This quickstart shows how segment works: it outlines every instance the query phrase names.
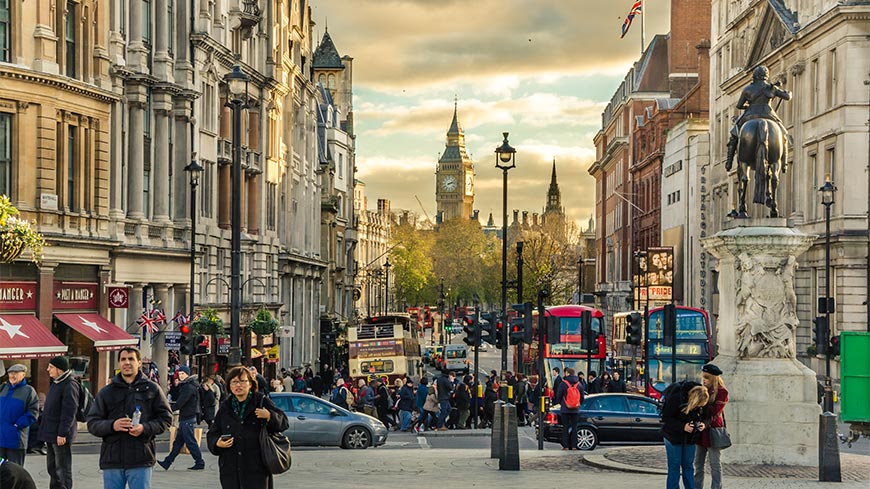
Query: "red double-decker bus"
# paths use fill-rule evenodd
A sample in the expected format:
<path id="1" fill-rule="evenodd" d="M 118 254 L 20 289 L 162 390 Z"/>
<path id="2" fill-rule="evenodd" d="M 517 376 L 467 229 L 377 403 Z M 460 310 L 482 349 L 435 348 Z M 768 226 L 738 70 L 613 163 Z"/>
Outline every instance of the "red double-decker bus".
<path id="1" fill-rule="evenodd" d="M 546 308 L 545 316 L 551 320 L 559 323 L 560 338 L 551 344 L 551 338 L 545 338 L 544 351 L 545 370 L 544 377 L 547 387 L 552 386 L 552 371 L 553 367 L 559 367 L 560 372 L 569 367 L 578 372 L 586 372 L 587 362 L 591 362 L 593 369 L 598 369 L 606 358 L 607 352 L 604 315 L 601 311 L 592 307 L 580 305 L 559 305 Z M 582 346 L 581 337 L 581 318 L 583 311 L 590 311 L 592 316 L 592 331 L 597 335 L 596 349 L 589 351 L 585 350 Z M 537 312 L 535 310 L 534 333 L 534 340 L 532 345 L 525 345 L 524 361 L 527 371 L 538 374 L 538 329 Z"/>

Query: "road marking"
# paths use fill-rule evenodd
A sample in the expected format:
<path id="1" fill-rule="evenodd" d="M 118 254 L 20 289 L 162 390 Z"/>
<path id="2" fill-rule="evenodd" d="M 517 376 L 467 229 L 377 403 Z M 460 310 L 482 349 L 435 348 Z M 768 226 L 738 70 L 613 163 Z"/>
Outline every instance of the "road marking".
<path id="1" fill-rule="evenodd" d="M 417 440 L 419 445 L 420 445 L 421 449 L 430 449 L 431 447 L 428 442 L 428 441 L 425 436 L 417 436 Z"/>

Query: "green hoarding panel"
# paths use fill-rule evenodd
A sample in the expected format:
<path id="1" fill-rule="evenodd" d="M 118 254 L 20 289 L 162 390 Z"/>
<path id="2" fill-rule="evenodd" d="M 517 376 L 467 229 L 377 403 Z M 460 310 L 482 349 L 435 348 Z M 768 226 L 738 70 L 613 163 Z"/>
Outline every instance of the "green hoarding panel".
<path id="1" fill-rule="evenodd" d="M 843 422 L 870 422 L 870 332 L 842 332 L 840 336 L 841 342 L 841 417 Z"/>

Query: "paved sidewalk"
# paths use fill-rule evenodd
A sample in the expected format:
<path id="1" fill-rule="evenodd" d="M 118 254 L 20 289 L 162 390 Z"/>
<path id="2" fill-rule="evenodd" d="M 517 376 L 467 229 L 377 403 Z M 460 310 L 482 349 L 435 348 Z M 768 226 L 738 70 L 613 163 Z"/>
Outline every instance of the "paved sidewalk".
<path id="1" fill-rule="evenodd" d="M 276 478 L 276 487 L 299 487 L 301 480 L 306 487 L 338 488 L 349 487 L 400 487 L 404 484 L 413 484 L 414 489 L 454 487 L 493 488 L 554 488 L 564 486 L 567 480 L 583 478 L 609 489 L 647 487 L 664 487 L 665 476 L 620 472 L 591 467 L 582 462 L 582 454 L 576 452 L 522 451 L 522 471 L 516 472 L 498 471 L 498 461 L 489 458 L 489 450 L 471 449 L 437 450 L 397 450 L 371 449 L 358 451 L 335 449 L 302 449 L 293 451 L 293 469 Z M 218 487 L 217 458 L 205 452 L 207 471 L 193 472 L 185 469 L 193 463 L 188 456 L 181 455 L 170 471 L 154 470 L 152 486 L 159 489 L 188 489 L 192 487 Z M 866 481 L 847 481 L 841 484 L 822 484 L 813 479 L 766 479 L 755 477 L 727 477 L 728 489 L 820 488 L 855 489 L 868 487 Z M 77 489 L 102 488 L 97 454 L 74 454 L 74 481 Z M 44 457 L 28 456 L 26 466 L 33 474 L 39 487 L 49 487 Z M 602 449 L 603 454 L 614 449 Z"/>

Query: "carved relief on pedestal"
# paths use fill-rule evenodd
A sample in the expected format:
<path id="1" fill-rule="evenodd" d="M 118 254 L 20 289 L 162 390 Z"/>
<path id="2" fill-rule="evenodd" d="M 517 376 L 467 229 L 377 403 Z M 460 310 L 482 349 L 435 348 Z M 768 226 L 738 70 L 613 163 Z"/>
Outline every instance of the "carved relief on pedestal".
<path id="1" fill-rule="evenodd" d="M 744 252 L 739 255 L 735 264 L 737 276 L 737 291 L 736 295 L 737 311 L 737 350 L 740 357 L 795 358 L 795 331 L 799 322 L 796 312 L 796 296 L 794 290 L 795 257 L 790 255 L 787 259 L 761 254 L 752 256 Z"/>

